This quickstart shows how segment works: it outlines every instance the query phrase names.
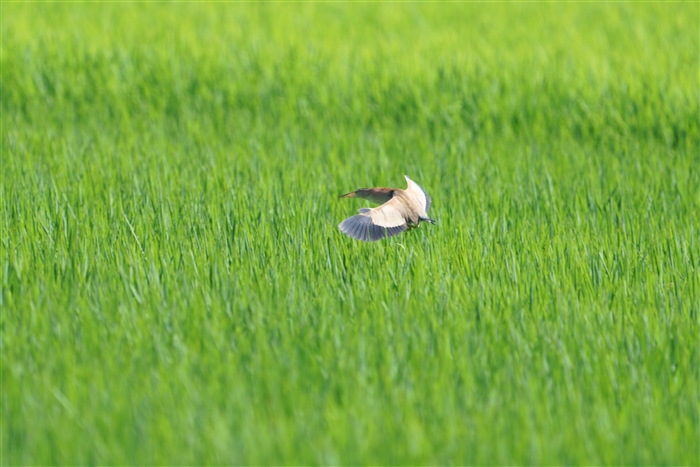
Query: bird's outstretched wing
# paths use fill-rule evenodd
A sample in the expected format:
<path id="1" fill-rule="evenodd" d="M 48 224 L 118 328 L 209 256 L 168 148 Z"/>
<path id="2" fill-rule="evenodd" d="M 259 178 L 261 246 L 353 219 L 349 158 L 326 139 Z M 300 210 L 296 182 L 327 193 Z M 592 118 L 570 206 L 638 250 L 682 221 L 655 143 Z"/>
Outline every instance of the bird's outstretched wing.
<path id="1" fill-rule="evenodd" d="M 365 199 L 377 204 L 382 204 L 387 202 L 393 198 L 395 189 L 393 188 L 362 188 L 355 191 L 339 196 L 339 198 L 357 197 Z"/>
<path id="2" fill-rule="evenodd" d="M 408 227 L 405 219 L 396 206 L 397 201 L 393 199 L 374 209 L 364 208 L 359 210 L 360 214 L 351 217 L 344 220 L 339 226 L 340 230 L 347 235 L 358 240 L 365 241 L 376 241 L 386 237 L 390 237 L 405 231 Z"/>
<path id="3" fill-rule="evenodd" d="M 407 183 L 407 188 L 406 190 L 418 198 L 418 199 L 424 207 L 426 214 L 430 207 L 431 203 L 431 199 L 429 195 L 416 183 L 407 176 L 405 176 Z"/>

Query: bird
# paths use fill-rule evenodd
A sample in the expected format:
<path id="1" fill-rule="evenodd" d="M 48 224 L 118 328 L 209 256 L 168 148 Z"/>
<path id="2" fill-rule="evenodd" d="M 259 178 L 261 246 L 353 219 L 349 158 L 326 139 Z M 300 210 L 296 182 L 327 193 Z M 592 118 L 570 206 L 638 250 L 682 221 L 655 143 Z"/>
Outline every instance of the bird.
<path id="1" fill-rule="evenodd" d="M 352 192 L 339 196 L 339 198 L 350 198 L 355 197 L 362 198 L 381 205 L 375 208 L 360 208 L 358 214 L 348 218 L 339 224 L 339 229 L 345 234 L 355 239 L 363 241 L 376 241 L 397 235 L 404 231 L 419 227 L 420 222 L 429 222 L 436 225 L 435 220 L 429 218 L 427 214 L 431 204 L 431 198 L 422 188 L 405 174 L 407 189 L 391 188 L 361 188 Z"/>

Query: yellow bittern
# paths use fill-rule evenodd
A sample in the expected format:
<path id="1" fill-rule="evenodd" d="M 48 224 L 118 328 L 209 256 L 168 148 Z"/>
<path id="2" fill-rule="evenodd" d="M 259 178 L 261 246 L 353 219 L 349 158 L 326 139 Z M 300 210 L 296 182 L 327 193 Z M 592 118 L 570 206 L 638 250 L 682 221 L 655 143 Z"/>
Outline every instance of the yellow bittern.
<path id="1" fill-rule="evenodd" d="M 348 218 L 339 224 L 339 229 L 348 236 L 363 241 L 376 241 L 386 237 L 390 237 L 419 226 L 420 222 L 428 222 L 435 224 L 434 220 L 428 218 L 427 213 L 431 204 L 431 199 L 424 190 L 406 175 L 407 189 L 391 188 L 363 188 L 340 196 L 339 198 L 359 197 L 381 205 L 375 208 L 363 208 L 359 209 L 360 214 Z"/>

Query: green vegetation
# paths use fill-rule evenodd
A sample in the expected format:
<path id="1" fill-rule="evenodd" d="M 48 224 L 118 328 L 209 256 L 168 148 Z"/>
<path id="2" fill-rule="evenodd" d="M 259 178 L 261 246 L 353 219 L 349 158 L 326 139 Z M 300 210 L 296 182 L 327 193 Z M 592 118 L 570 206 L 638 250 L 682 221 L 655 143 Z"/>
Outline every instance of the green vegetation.
<path id="1" fill-rule="evenodd" d="M 465 4 L 235 3 L 2 3 L 1 354 L 2 464 L 697 464 L 699 460 L 700 163 L 698 3 Z M 368 204 L 335 197 L 363 186 L 401 186 L 407 173 L 433 196 L 432 225 L 377 243 L 358 243 L 339 233 L 336 224 Z"/>

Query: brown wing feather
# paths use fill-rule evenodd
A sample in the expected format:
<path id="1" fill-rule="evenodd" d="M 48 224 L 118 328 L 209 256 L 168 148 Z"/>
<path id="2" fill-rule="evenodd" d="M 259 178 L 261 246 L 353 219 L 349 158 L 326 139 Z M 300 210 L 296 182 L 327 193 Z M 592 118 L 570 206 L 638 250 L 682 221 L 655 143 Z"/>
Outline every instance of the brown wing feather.
<path id="1" fill-rule="evenodd" d="M 357 197 L 365 199 L 377 204 L 382 204 L 392 199 L 395 189 L 391 188 L 362 188 L 353 192 L 342 195 L 338 198 Z"/>

